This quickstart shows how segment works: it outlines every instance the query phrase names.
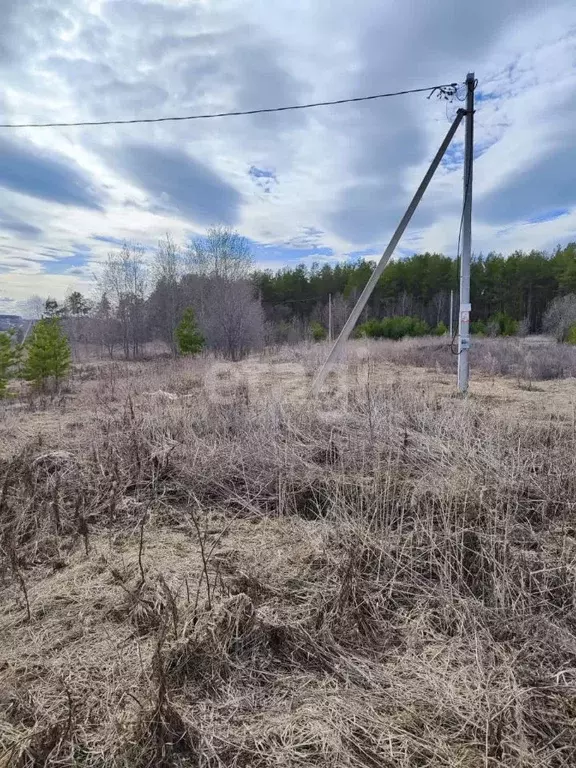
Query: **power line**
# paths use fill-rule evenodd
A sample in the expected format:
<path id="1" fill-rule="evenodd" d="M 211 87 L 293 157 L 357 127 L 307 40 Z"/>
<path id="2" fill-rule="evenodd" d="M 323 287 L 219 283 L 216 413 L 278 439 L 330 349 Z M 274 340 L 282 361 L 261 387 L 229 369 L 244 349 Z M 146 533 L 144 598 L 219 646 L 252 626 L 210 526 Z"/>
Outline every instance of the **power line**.
<path id="1" fill-rule="evenodd" d="M 385 98 L 418 93 L 429 92 L 429 98 L 435 94 L 442 99 L 450 99 L 455 95 L 459 83 L 451 83 L 425 87 L 344 99 L 278 107 L 215 113 L 149 118 L 105 120 L 91 121 L 31 123 L 0 123 L 0 129 L 44 128 L 59 127 L 73 127 L 155 123 L 198 120 L 238 116 L 244 116 L 268 113 L 274 113 L 361 102 L 371 101 Z"/>

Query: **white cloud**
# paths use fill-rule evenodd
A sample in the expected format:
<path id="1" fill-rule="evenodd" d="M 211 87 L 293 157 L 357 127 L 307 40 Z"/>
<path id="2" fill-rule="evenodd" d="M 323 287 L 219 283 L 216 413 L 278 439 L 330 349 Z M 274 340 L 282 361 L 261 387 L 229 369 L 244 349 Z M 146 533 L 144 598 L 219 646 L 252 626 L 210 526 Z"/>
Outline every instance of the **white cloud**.
<path id="1" fill-rule="evenodd" d="M 286 0 L 167 0 L 154 2 L 127 0 L 22 0 L 0 7 L 0 61 L 5 89 L 1 104 L 6 121 L 104 119 L 242 109 L 356 95 L 458 79 L 474 69 L 479 79 L 476 138 L 474 249 L 478 251 L 549 247 L 576 237 L 576 188 L 569 173 L 575 162 L 576 71 L 573 52 L 576 33 L 576 6 L 559 1 L 543 5 L 535 0 L 488 0 L 475 6 L 456 0 L 396 3 L 392 0 L 322 0 L 295 4 Z M 338 256 L 370 247 L 380 251 L 448 127 L 456 106 L 413 96 L 386 101 L 246 118 L 148 125 L 26 130 L 0 133 L 5 160 L 14 159 L 14 141 L 30 155 L 15 165 L 26 178 L 6 178 L 7 163 L 0 163 L 0 293 L 20 299 L 29 293 L 62 295 L 71 286 L 87 289 L 89 273 L 112 246 L 94 235 L 153 244 L 168 231 L 181 240 L 215 222 L 228 220 L 254 241 L 276 247 L 323 246 Z M 461 168 L 453 163 L 442 167 L 402 246 L 455 253 L 462 195 Z M 88 264 L 72 265 L 63 257 L 60 275 L 47 270 L 45 254 L 72 257 L 79 244 L 92 247 Z M 273 170 L 276 181 L 268 186 L 255 184 L 251 168 Z M 62 187 L 59 199 L 45 190 L 47 168 Z M 75 207 L 68 199 L 84 178 L 89 180 Z M 55 165 L 38 164 L 37 158 L 53 158 Z M 565 211 L 553 221 L 536 220 Z"/>

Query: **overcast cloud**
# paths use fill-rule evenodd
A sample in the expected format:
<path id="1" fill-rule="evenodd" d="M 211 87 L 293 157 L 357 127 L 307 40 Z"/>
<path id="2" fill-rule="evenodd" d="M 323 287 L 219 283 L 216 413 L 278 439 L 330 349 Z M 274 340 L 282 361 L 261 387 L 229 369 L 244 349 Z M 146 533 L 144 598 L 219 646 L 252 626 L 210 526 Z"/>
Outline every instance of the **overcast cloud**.
<path id="1" fill-rule="evenodd" d="M 576 4 L 562 1 L 490 0 L 474 4 L 460 0 L 354 0 L 162 0 L 0 0 L 0 57 L 2 122 L 95 120 L 248 109 L 360 95 L 464 79 L 471 69 L 478 76 L 473 240 L 475 251 L 549 248 L 576 238 Z M 88 289 L 98 261 L 125 239 L 153 246 L 167 231 L 182 241 L 217 223 L 230 224 L 252 240 L 259 264 L 270 267 L 381 251 L 455 114 L 458 103 L 448 105 L 424 94 L 308 111 L 184 123 L 106 127 L 0 131 L 0 311 L 12 311 L 30 293 L 62 295 L 70 288 Z M 455 255 L 462 191 L 462 130 L 397 253 L 431 249 Z"/>

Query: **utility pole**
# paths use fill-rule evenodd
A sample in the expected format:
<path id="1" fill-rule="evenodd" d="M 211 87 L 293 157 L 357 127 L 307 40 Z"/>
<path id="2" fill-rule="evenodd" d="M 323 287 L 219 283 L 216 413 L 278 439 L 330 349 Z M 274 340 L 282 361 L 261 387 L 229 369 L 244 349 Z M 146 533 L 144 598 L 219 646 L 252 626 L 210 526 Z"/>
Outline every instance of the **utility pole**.
<path id="1" fill-rule="evenodd" d="M 411 219 L 460 124 L 465 114 L 465 110 L 459 109 L 456 116 L 432 162 L 394 233 L 379 262 L 367 282 L 357 302 L 340 333 L 329 354 L 324 364 L 318 373 L 312 385 L 312 395 L 318 395 L 327 375 L 355 326 L 372 292 L 390 259 L 395 249 Z"/>
<path id="2" fill-rule="evenodd" d="M 467 393 L 469 380 L 469 354 L 470 342 L 469 325 L 471 308 L 470 299 L 471 228 L 472 222 L 473 149 L 474 94 L 475 84 L 475 73 L 468 73 L 466 80 L 467 90 L 465 132 L 464 183 L 464 194 L 462 228 L 462 247 L 460 277 L 459 338 L 458 351 L 458 387 L 461 393 Z"/>
<path id="3" fill-rule="evenodd" d="M 450 292 L 450 301 L 449 330 L 449 334 L 451 341 L 453 338 L 453 306 L 454 292 L 452 289 Z"/>
<path id="4" fill-rule="evenodd" d="M 332 294 L 330 293 L 328 297 L 328 342 L 332 342 L 333 337 L 332 330 Z"/>

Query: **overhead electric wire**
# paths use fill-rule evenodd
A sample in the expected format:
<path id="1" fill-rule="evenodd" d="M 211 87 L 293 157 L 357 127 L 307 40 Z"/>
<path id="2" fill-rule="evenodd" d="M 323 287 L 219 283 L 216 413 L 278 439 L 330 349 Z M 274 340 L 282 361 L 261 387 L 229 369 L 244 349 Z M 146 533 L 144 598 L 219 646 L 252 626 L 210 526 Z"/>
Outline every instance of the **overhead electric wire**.
<path id="1" fill-rule="evenodd" d="M 0 123 L 0 129 L 49 128 L 117 125 L 140 124 L 200 120 L 238 116 L 245 116 L 269 113 L 276 113 L 352 103 L 364 102 L 405 95 L 428 92 L 430 98 L 436 91 L 440 97 L 447 98 L 453 96 L 459 83 L 450 83 L 377 94 L 366 96 L 285 106 L 226 112 L 163 117 L 86 121 L 52 122 L 8 123 Z"/>

